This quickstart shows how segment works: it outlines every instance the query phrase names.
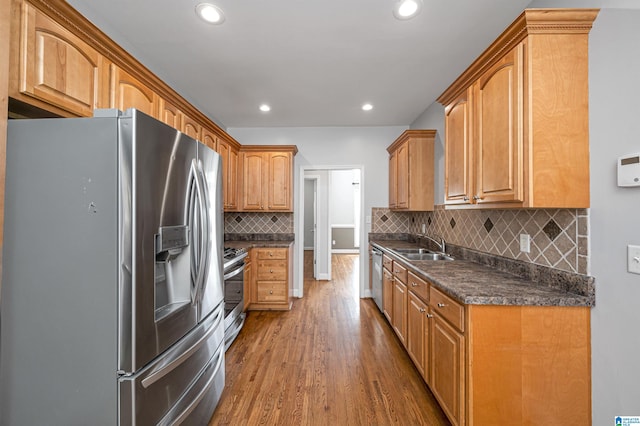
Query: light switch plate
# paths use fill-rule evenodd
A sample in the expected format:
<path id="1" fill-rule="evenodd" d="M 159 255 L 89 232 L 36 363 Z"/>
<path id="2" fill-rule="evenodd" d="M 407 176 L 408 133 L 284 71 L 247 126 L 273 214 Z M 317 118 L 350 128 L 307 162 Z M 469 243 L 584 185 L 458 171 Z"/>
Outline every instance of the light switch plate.
<path id="1" fill-rule="evenodd" d="M 628 245 L 628 272 L 638 274 L 640 274 L 640 246 L 634 245 Z"/>

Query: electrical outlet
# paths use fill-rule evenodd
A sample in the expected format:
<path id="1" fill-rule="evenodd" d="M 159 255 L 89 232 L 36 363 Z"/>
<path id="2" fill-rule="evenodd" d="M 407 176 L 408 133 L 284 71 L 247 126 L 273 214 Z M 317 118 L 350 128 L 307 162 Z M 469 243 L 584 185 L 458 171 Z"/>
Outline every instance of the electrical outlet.
<path id="1" fill-rule="evenodd" d="M 423 222 L 423 224 L 421 224 L 421 229 L 423 236 L 426 232 L 426 226 Z"/>
<path id="2" fill-rule="evenodd" d="M 634 245 L 628 245 L 628 272 L 636 274 L 640 274 L 640 246 Z"/>
<path id="3" fill-rule="evenodd" d="M 526 234 L 520 234 L 520 250 L 521 252 L 530 253 L 530 235 Z"/>

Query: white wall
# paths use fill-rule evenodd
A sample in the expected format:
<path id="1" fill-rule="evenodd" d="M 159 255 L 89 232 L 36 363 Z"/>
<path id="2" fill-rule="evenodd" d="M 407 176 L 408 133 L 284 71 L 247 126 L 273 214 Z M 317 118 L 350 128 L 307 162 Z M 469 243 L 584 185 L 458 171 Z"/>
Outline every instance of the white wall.
<path id="1" fill-rule="evenodd" d="M 592 312 L 592 335 L 593 425 L 612 424 L 615 415 L 629 415 L 640 416 L 640 360 L 640 276 L 626 272 L 626 245 L 631 244 L 640 245 L 640 188 L 619 188 L 616 184 L 616 160 L 618 156 L 640 151 L 640 110 L 636 101 L 640 96 L 638 81 L 640 74 L 640 10 L 624 10 L 602 9 L 590 33 L 590 138 L 591 160 L 591 273 L 596 279 L 596 306 Z"/>
<path id="2" fill-rule="evenodd" d="M 436 102 L 427 108 L 410 126 L 411 129 L 433 129 L 437 131 L 435 136 L 434 149 L 434 204 L 444 204 L 444 146 L 445 134 L 444 111 L 444 106 Z"/>
<path id="3" fill-rule="evenodd" d="M 343 166 L 353 168 L 362 167 L 361 186 L 363 193 L 363 216 L 370 216 L 372 207 L 381 207 L 388 206 L 388 158 L 386 149 L 408 126 L 379 127 L 271 128 L 228 128 L 227 132 L 243 144 L 256 145 L 297 145 L 299 151 L 295 158 L 295 184 L 298 185 L 301 167 L 316 167 L 321 169 L 327 166 Z M 302 296 L 302 272 L 300 255 L 302 251 L 302 236 L 296 232 L 296 246 L 294 258 L 294 296 Z M 367 252 L 367 244 L 361 244 L 360 264 L 361 295 L 366 296 L 363 283 L 368 282 Z M 299 230 L 298 215 L 300 208 L 299 191 L 295 188 L 294 205 L 294 229 Z M 369 229 L 367 224 L 361 227 L 361 241 L 366 242 Z"/>

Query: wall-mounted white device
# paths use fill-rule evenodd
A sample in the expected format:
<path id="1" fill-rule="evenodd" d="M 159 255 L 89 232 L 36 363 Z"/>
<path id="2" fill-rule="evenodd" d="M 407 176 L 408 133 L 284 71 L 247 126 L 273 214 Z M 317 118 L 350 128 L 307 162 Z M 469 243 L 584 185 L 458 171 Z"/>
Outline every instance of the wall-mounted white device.
<path id="1" fill-rule="evenodd" d="M 640 153 L 634 153 L 636 154 L 631 154 L 618 158 L 617 168 L 618 182 L 618 186 L 623 187 L 631 187 L 640 186 Z"/>

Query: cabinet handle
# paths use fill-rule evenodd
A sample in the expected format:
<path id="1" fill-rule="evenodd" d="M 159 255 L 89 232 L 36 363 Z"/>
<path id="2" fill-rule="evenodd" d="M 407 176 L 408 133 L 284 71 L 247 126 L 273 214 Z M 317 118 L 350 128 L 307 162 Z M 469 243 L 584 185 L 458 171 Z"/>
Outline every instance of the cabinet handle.
<path id="1" fill-rule="evenodd" d="M 426 316 L 428 318 L 433 318 L 434 315 L 427 313 Z"/>
<path id="2" fill-rule="evenodd" d="M 270 290 L 270 294 L 273 294 L 273 290 Z"/>
<path id="3" fill-rule="evenodd" d="M 274 270 L 270 269 L 270 273 L 273 273 L 273 271 Z"/>
<path id="4" fill-rule="evenodd" d="M 477 195 L 474 195 L 473 198 L 475 201 L 482 200 L 483 198 Z"/>
<path id="5" fill-rule="evenodd" d="M 424 308 L 420 308 L 419 310 L 422 314 L 423 313 L 426 311 Z"/>
<path id="6" fill-rule="evenodd" d="M 463 199 L 463 201 L 467 202 L 468 200 L 469 202 L 469 197 L 468 196 L 464 196 Z"/>
<path id="7" fill-rule="evenodd" d="M 269 256 L 272 257 L 273 256 L 273 252 L 269 252 Z"/>
<path id="8" fill-rule="evenodd" d="M 442 308 L 446 306 L 444 303 L 439 303 L 436 305 L 440 308 Z"/>
<path id="9" fill-rule="evenodd" d="M 412 287 L 416 287 L 419 285 L 417 283 L 413 282 L 411 283 Z"/>

